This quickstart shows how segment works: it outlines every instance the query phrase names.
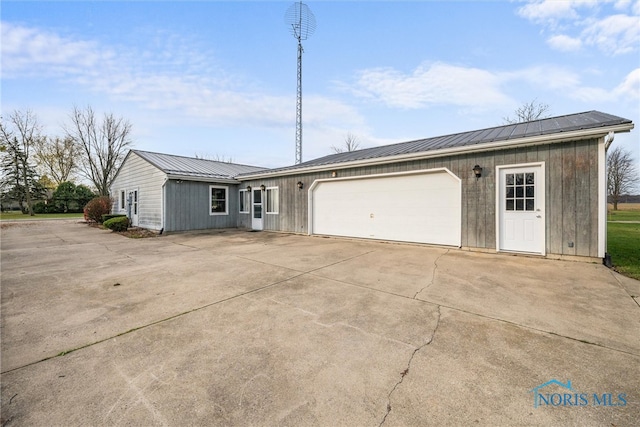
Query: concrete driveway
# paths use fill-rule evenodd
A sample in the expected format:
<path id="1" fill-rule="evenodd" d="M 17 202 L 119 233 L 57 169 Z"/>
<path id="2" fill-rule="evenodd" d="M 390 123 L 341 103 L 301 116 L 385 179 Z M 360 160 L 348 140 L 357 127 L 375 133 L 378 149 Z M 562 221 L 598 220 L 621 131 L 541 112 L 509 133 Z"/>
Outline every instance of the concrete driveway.
<path id="1" fill-rule="evenodd" d="M 431 247 L 233 230 L 132 239 L 74 222 L 1 224 L 2 425 L 273 425 L 308 426 L 494 425 L 637 425 L 640 418 L 640 308 L 632 296 L 640 296 L 640 282 L 624 278 L 600 265 L 477 253 Z"/>

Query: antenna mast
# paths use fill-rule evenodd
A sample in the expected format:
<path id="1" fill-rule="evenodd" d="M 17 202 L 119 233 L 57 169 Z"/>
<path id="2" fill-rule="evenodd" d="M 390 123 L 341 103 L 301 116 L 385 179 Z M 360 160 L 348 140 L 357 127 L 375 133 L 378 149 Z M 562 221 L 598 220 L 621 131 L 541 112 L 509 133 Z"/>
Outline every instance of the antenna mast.
<path id="1" fill-rule="evenodd" d="M 315 30 L 316 24 L 315 18 L 308 6 L 301 1 L 293 4 L 289 7 L 285 15 L 285 22 L 290 29 L 291 33 L 298 41 L 297 56 L 297 87 L 296 110 L 296 151 L 295 164 L 300 164 L 302 161 L 302 55 L 303 51 L 302 42 L 312 35 Z"/>

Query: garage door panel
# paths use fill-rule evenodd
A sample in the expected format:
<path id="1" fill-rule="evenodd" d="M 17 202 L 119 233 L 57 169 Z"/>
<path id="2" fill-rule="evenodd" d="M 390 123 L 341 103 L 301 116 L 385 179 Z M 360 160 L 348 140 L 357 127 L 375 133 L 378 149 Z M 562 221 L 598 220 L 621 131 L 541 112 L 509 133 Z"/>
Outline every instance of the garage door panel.
<path id="1" fill-rule="evenodd" d="M 420 174 L 382 176 L 317 182 L 312 192 L 311 229 L 314 234 L 318 234 L 451 245 L 460 246 L 461 202 L 460 181 L 444 169 Z"/>

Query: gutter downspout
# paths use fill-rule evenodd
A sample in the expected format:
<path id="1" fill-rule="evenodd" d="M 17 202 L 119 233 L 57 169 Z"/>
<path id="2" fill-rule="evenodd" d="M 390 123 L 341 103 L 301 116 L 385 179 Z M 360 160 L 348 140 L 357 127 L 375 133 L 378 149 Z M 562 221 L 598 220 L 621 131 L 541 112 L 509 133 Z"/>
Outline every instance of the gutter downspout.
<path id="1" fill-rule="evenodd" d="M 166 202 L 166 184 L 168 180 L 169 179 L 165 176 L 162 186 L 161 197 L 161 229 L 159 233 L 161 236 L 163 233 L 165 228 L 166 208 L 165 204 Z"/>
<path id="2" fill-rule="evenodd" d="M 603 264 L 611 269 L 612 262 L 610 254 L 607 251 L 608 244 L 607 239 L 607 221 L 608 207 L 607 203 L 608 187 L 607 183 L 608 175 L 606 159 L 608 150 L 615 138 L 615 133 L 611 130 L 603 139 L 602 146 L 599 150 L 599 194 L 600 214 L 598 218 L 599 241 L 598 254 L 603 260 Z"/>

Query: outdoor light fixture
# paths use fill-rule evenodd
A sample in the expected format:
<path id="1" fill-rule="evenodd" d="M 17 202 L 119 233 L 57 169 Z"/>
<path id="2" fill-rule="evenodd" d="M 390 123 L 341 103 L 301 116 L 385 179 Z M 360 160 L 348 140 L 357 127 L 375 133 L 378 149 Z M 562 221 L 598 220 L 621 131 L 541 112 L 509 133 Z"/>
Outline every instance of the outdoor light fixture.
<path id="1" fill-rule="evenodd" d="M 473 169 L 472 169 L 474 173 L 476 178 L 478 179 L 482 176 L 482 172 L 483 168 L 478 165 L 475 165 Z"/>
<path id="2" fill-rule="evenodd" d="M 263 191 L 265 191 L 266 188 L 264 184 L 260 186 L 260 189 Z"/>
<path id="3" fill-rule="evenodd" d="M 297 188 L 300 190 L 302 190 L 304 186 L 303 182 L 302 181 L 298 181 L 297 184 Z"/>
<path id="4" fill-rule="evenodd" d="M 251 191 L 252 187 L 250 185 L 246 187 L 247 192 L 248 191 Z"/>

